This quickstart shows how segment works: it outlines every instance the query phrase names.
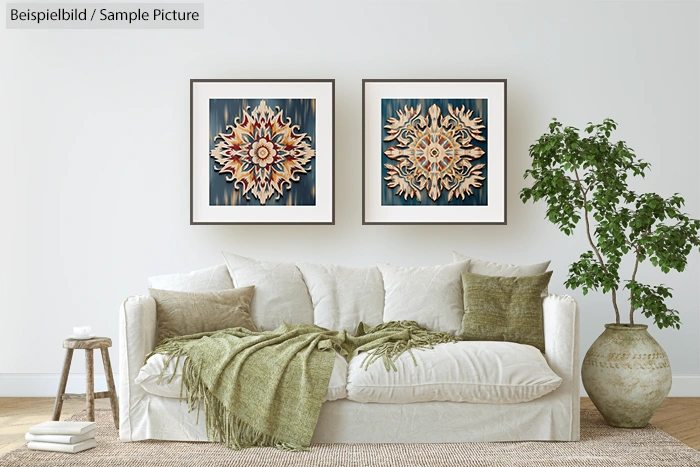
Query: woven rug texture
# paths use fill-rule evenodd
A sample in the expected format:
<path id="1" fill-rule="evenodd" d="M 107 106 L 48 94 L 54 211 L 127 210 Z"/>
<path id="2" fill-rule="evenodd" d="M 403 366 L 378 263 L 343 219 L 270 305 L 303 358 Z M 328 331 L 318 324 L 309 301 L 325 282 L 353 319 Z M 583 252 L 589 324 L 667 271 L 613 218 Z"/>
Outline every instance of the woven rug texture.
<path id="1" fill-rule="evenodd" d="M 213 443 L 150 441 L 124 443 L 119 441 L 109 410 L 97 410 L 97 447 L 77 454 L 31 451 L 24 447 L 9 453 L 0 459 L 0 467 L 63 467 L 169 467 L 173 466 L 196 467 L 230 466 L 243 467 L 322 467 L 338 466 L 361 467 L 453 467 L 457 466 L 500 467 L 663 467 L 700 467 L 700 453 L 653 426 L 640 429 L 623 429 L 608 427 L 596 410 L 582 409 L 581 414 L 581 442 L 520 442 L 429 444 L 313 444 L 310 452 L 297 453 L 280 451 L 273 448 L 256 448 L 234 451 Z M 72 420 L 85 421 L 86 412 L 75 414 Z"/>

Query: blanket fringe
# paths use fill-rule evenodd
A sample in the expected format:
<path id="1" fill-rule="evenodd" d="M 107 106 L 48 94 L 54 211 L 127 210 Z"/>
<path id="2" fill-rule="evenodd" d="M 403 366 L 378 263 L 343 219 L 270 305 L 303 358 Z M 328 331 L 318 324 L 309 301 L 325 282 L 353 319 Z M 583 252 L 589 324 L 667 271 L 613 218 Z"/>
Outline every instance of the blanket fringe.
<path id="1" fill-rule="evenodd" d="M 187 359 L 183 367 L 183 384 L 186 388 L 188 408 L 190 412 L 196 409 L 198 418 L 203 401 L 205 411 L 207 437 L 212 441 L 223 444 L 232 449 L 239 450 L 250 447 L 274 447 L 281 450 L 298 452 L 310 450 L 307 447 L 284 442 L 256 430 L 233 414 L 226 406 L 207 389 L 200 376 L 200 372 L 191 363 L 191 359 Z"/>
<path id="2" fill-rule="evenodd" d="M 424 328 L 414 321 L 405 320 L 405 321 L 383 323 L 367 330 L 367 334 L 387 329 L 401 329 L 408 333 L 407 339 L 385 342 L 372 349 L 367 351 L 361 365 L 363 369 L 367 370 L 369 366 L 377 360 L 381 358 L 387 371 L 399 371 L 394 363 L 405 351 L 410 354 L 414 364 L 417 366 L 417 361 L 412 350 L 418 350 L 433 349 L 435 345 L 442 343 L 448 343 L 455 342 L 455 338 L 452 334 L 445 332 L 433 332 Z"/>

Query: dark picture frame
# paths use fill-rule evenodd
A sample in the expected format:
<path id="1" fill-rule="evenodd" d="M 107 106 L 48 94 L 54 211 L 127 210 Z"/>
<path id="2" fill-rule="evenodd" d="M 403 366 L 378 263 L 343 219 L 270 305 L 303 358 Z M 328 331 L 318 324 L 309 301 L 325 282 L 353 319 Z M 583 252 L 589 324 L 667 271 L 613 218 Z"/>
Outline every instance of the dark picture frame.
<path id="1" fill-rule="evenodd" d="M 335 219 L 335 79 L 190 79 L 190 225 L 232 224 L 265 224 L 288 225 L 309 224 L 334 225 Z"/>
<path id="2" fill-rule="evenodd" d="M 507 79 L 362 79 L 362 208 L 364 225 L 399 224 L 480 224 L 503 225 L 507 224 Z"/>

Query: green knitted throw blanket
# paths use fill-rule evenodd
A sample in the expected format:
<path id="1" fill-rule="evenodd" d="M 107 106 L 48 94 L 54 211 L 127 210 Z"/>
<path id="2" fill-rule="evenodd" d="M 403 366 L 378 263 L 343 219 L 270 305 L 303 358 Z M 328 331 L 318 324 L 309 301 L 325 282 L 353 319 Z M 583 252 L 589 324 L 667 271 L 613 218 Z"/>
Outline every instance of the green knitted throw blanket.
<path id="1" fill-rule="evenodd" d="M 374 327 L 360 323 L 354 337 L 345 331 L 331 331 L 314 325 L 298 324 L 292 325 L 284 324 L 274 331 L 254 332 L 241 327 L 167 339 L 157 346 L 145 359 L 158 352 L 167 356 L 165 367 L 175 358 L 187 357 L 183 366 L 181 395 L 186 394 L 189 410 L 199 409 L 204 406 L 208 439 L 235 449 L 257 446 L 272 446 L 286 450 L 306 450 L 310 444 L 333 367 L 336 350 L 349 360 L 361 352 L 366 352 L 363 362 L 364 369 L 380 358 L 388 371 L 397 369 L 393 362 L 405 351 L 430 348 L 439 343 L 454 342 L 454 337 L 448 333 L 431 332 L 414 321 L 387 322 Z"/>

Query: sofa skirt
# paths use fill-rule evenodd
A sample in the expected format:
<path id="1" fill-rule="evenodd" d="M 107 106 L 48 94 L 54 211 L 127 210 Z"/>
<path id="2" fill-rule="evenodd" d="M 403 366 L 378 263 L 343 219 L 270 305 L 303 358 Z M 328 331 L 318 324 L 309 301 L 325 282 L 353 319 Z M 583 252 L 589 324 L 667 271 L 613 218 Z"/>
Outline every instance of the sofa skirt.
<path id="1" fill-rule="evenodd" d="M 556 391 L 539 399 L 525 403 L 513 404 L 478 404 L 451 402 L 427 402 L 404 404 L 358 403 L 346 399 L 324 402 L 311 443 L 443 443 L 493 441 L 542 440 L 555 441 L 575 441 L 579 439 L 579 408 L 555 396 Z M 207 441 L 204 418 L 202 413 L 198 424 L 196 411 L 188 413 L 186 402 L 152 395 L 144 395 L 140 403 L 133 405 L 129 414 L 122 414 L 120 437 L 124 442 L 151 439 L 181 441 Z"/>

